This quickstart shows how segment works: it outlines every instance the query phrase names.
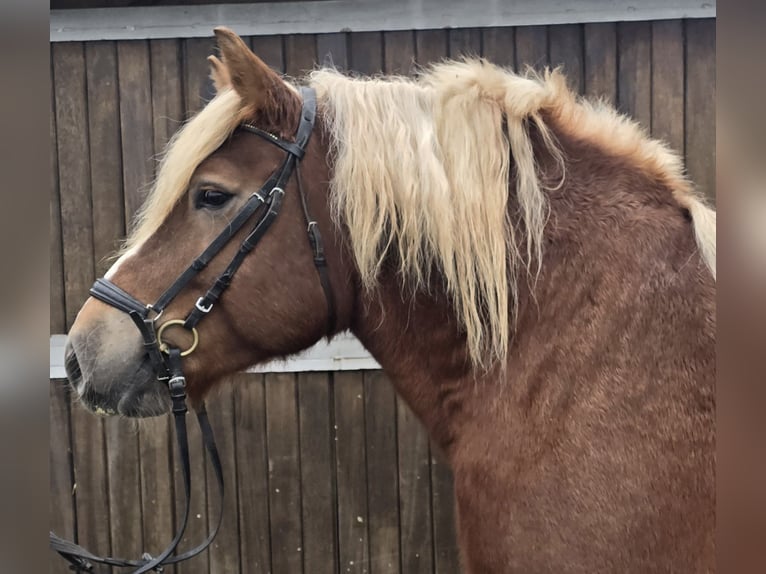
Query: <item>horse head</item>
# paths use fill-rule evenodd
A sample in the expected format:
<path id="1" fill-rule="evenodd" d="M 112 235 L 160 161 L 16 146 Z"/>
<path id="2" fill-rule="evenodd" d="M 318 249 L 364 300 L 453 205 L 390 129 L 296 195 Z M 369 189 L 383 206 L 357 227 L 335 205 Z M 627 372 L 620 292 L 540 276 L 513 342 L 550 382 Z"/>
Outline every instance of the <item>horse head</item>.
<path id="1" fill-rule="evenodd" d="M 161 331 L 162 342 L 186 350 L 193 344 L 191 330 L 179 327 L 191 309 L 207 310 L 212 304 L 201 297 L 214 285 L 268 210 L 272 210 L 273 193 L 280 193 L 278 215 L 243 261 L 220 298 L 196 328 L 200 342 L 184 360 L 189 394 L 194 401 L 223 376 L 259 362 L 299 351 L 343 326 L 348 305 L 340 304 L 340 321 L 335 322 L 335 301 L 348 301 L 348 272 L 340 255 L 341 238 L 331 219 L 327 201 L 328 166 L 326 141 L 318 121 L 303 156 L 293 158 L 289 173 L 283 174 L 289 152 L 274 143 L 291 144 L 301 121 L 302 96 L 249 50 L 243 41 L 228 29 L 216 29 L 222 60 L 211 55 L 212 75 L 218 93 L 202 112 L 189 122 L 169 144 L 153 190 L 143 208 L 121 254 L 106 275 L 106 279 L 140 302 L 155 302 L 218 236 L 230 229 L 248 202 L 262 203 L 215 256 L 182 287 L 152 323 Z M 140 333 L 127 314 L 91 296 L 84 304 L 70 331 L 66 354 L 67 374 L 85 405 L 99 412 L 148 417 L 166 412 L 170 405 L 167 387 L 159 383 Z M 328 269 L 326 279 L 317 275 L 311 241 L 317 231 L 321 236 Z M 274 189 L 279 175 L 287 177 L 279 189 Z"/>

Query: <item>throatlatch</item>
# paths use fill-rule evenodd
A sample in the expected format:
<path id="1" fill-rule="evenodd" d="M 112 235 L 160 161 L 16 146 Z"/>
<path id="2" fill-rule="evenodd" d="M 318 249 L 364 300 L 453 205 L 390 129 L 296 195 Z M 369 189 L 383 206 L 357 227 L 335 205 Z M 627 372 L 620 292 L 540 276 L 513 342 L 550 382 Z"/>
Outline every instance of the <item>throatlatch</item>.
<path id="1" fill-rule="evenodd" d="M 224 488 L 223 472 L 212 429 L 203 405 L 196 413 L 204 446 L 209 455 L 217 481 L 220 498 L 219 512 L 215 527 L 201 544 L 181 554 L 174 554 L 188 524 L 191 493 L 190 465 L 186 419 L 186 381 L 182 368 L 182 358 L 195 350 L 199 341 L 197 325 L 213 308 L 230 284 L 245 258 L 256 246 L 279 214 L 287 183 L 294 171 L 313 256 L 327 304 L 327 331 L 333 333 L 335 326 L 335 306 L 321 237 L 316 221 L 310 218 L 306 196 L 303 189 L 298 166 L 306 151 L 316 118 L 316 93 L 312 88 L 304 87 L 300 90 L 303 101 L 300 121 L 294 142 L 285 141 L 250 124 L 240 124 L 239 129 L 259 136 L 288 153 L 282 163 L 257 192 L 253 193 L 230 223 L 153 304 L 144 304 L 106 278 L 97 279 L 89 292 L 92 296 L 130 316 L 141 333 L 147 356 L 159 381 L 167 385 L 170 396 L 185 495 L 183 519 L 176 535 L 164 551 L 155 557 L 145 554 L 137 561 L 94 555 L 75 543 L 64 540 L 50 532 L 50 546 L 70 562 L 70 568 L 77 572 L 92 572 L 95 563 L 118 567 L 132 567 L 132 574 L 141 574 L 151 571 L 161 572 L 163 565 L 174 564 L 192 558 L 207 548 L 216 536 L 222 520 Z M 207 292 L 198 298 L 194 307 L 183 320 L 177 319 L 156 325 L 166 308 L 197 274 L 203 270 L 257 212 L 257 220 L 232 259 Z M 183 351 L 162 341 L 162 334 L 170 327 L 181 327 L 191 332 L 194 338 L 191 346 Z"/>

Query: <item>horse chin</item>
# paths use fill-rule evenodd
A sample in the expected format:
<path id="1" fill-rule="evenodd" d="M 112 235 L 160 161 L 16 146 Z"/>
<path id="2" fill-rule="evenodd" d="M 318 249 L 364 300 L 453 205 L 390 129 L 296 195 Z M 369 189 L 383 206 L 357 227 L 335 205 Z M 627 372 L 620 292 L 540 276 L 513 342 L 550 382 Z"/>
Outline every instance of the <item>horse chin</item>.
<path id="1" fill-rule="evenodd" d="M 117 413 L 120 415 L 133 418 L 144 418 L 165 415 L 171 410 L 171 400 L 168 392 L 166 388 L 157 382 L 151 388 L 141 389 L 127 393 L 120 399 L 117 405 Z"/>
<path id="2" fill-rule="evenodd" d="M 119 415 L 132 418 L 145 418 L 163 415 L 169 412 L 171 408 L 171 401 L 167 386 L 158 381 L 147 358 L 140 365 L 135 371 L 114 381 L 107 391 L 100 390 L 92 384 L 81 380 L 73 385 L 83 405 L 95 414 L 104 416 Z"/>

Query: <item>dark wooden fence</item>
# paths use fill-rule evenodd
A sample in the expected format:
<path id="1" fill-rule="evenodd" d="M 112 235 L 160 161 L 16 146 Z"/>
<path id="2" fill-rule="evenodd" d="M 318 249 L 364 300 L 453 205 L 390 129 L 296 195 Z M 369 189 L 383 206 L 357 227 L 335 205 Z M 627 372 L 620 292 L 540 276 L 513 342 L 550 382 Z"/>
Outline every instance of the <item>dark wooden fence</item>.
<path id="1" fill-rule="evenodd" d="M 360 372 L 240 375 L 211 399 L 209 408 L 223 455 L 227 492 L 223 530 L 208 554 L 176 569 L 180 572 L 365 573 L 458 573 L 450 474 L 420 426 L 381 372 Z M 200 108 L 210 93 L 206 56 L 213 52 L 213 39 L 62 43 L 52 44 L 50 253 L 51 257 L 51 333 L 66 332 L 92 283 L 108 266 L 107 256 L 115 248 L 154 174 L 155 158 L 181 121 Z M 684 154 L 690 176 L 711 199 L 715 196 L 715 23 L 711 20 L 624 23 L 254 37 L 249 39 L 254 50 L 273 67 L 295 76 L 330 58 L 336 66 L 365 73 L 386 72 L 411 73 L 415 64 L 470 52 L 507 66 L 563 64 L 573 86 L 582 93 L 606 97 Z M 71 402 L 62 381 L 51 380 L 51 528 L 97 551 L 134 557 L 143 549 L 157 552 L 172 534 L 180 504 L 169 424 L 165 419 L 140 422 L 96 418 Z M 198 432 L 193 431 L 194 501 L 187 545 L 203 539 L 215 504 L 213 482 L 198 443 Z M 51 572 L 66 572 L 64 565 L 52 557 Z"/>

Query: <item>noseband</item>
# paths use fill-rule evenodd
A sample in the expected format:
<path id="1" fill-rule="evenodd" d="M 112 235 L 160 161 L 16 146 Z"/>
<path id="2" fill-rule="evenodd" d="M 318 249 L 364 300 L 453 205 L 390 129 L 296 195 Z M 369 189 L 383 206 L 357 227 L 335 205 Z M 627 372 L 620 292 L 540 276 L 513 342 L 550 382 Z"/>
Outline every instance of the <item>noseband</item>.
<path id="1" fill-rule="evenodd" d="M 134 322 L 142 335 L 145 350 L 159 381 L 168 385 L 172 406 L 186 498 L 183 521 L 173 540 L 156 558 L 145 553 L 139 561 L 97 556 L 77 545 L 50 533 L 50 546 L 69 561 L 73 570 L 91 572 L 94 563 L 135 568 L 132 574 L 141 574 L 154 570 L 161 573 L 163 565 L 173 564 L 192 558 L 207 548 L 216 536 L 222 520 L 224 485 L 222 467 L 211 427 L 204 406 L 196 412 L 205 448 L 209 454 L 219 488 L 220 502 L 216 526 L 203 543 L 181 554 L 174 554 L 188 523 L 191 492 L 190 465 L 186 421 L 186 382 L 182 369 L 182 358 L 190 354 L 197 348 L 199 337 L 196 327 L 203 318 L 208 315 L 228 287 L 245 258 L 263 237 L 279 213 L 287 184 L 294 171 L 313 256 L 327 304 L 327 333 L 332 333 L 335 327 L 335 308 L 321 236 L 316 221 L 310 217 L 307 200 L 301 182 L 299 164 L 305 154 L 316 118 L 316 93 L 312 88 L 303 87 L 300 91 L 303 101 L 300 121 L 294 142 L 287 141 L 247 123 L 239 125 L 240 130 L 257 135 L 287 152 L 285 159 L 258 191 L 252 194 L 230 223 L 153 304 L 144 304 L 106 278 L 99 278 L 89 291 L 92 296 L 128 314 Z M 200 273 L 257 212 L 257 218 L 250 231 L 227 266 L 204 295 L 200 296 L 184 320 L 176 319 L 157 324 L 164 311 L 196 275 Z M 173 327 L 184 329 L 192 333 L 193 343 L 183 351 L 163 341 L 164 332 Z"/>

